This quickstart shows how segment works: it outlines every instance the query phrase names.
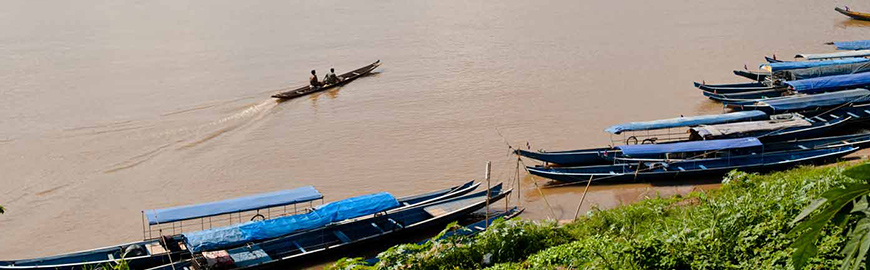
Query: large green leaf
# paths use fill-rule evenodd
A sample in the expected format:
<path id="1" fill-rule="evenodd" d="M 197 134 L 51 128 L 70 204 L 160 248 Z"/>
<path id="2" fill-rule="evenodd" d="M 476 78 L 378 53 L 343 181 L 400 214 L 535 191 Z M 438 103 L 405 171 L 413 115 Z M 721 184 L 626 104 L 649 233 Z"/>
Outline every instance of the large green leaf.
<path id="1" fill-rule="evenodd" d="M 844 171 L 843 174 L 847 176 L 855 179 L 867 181 L 870 180 L 870 163 L 866 163 L 861 165 L 852 167 Z"/>
<path id="2" fill-rule="evenodd" d="M 790 223 L 791 226 L 807 217 L 810 214 L 824 204 L 828 200 L 825 198 L 819 198 L 819 199 L 812 201 L 810 205 L 808 206 L 792 221 Z"/>
<path id="3" fill-rule="evenodd" d="M 849 233 L 846 244 L 841 252 L 845 257 L 841 266 L 841 269 L 845 270 L 850 269 L 856 269 L 860 267 L 860 263 L 866 254 L 867 247 L 870 247 L 870 234 L 870 218 L 865 217 L 858 221 L 855 228 Z"/>
<path id="4" fill-rule="evenodd" d="M 800 222 L 789 234 L 799 233 L 800 234 L 791 245 L 795 250 L 792 259 L 795 269 L 802 269 L 808 260 L 816 255 L 817 251 L 815 243 L 825 225 L 829 223 L 840 212 L 840 219 L 851 210 L 851 203 L 860 197 L 870 193 L 870 185 L 862 184 L 852 184 L 843 189 L 833 189 L 826 192 L 821 196 L 827 199 L 827 201 L 815 216 L 809 219 Z M 820 206 L 811 204 L 810 206 L 818 208 Z"/>

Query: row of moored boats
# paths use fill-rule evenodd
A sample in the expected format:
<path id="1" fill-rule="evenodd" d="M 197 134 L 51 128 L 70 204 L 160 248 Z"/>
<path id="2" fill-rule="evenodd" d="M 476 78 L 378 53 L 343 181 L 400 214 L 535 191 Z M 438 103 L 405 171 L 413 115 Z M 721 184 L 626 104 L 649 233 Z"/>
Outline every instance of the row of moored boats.
<path id="1" fill-rule="evenodd" d="M 546 151 L 516 150 L 518 155 L 543 162 L 543 165 L 527 166 L 530 174 L 568 183 L 643 181 L 665 179 L 719 176 L 732 170 L 763 172 L 788 168 L 796 165 L 828 162 L 849 154 L 870 143 L 870 134 L 860 127 L 870 119 L 870 68 L 870 40 L 828 43 L 839 48 L 840 52 L 813 54 L 800 54 L 795 57 L 801 61 L 786 61 L 765 57 L 766 63 L 760 65 L 760 71 L 735 70 L 733 74 L 752 80 L 748 83 L 726 84 L 694 83 L 703 95 L 724 105 L 729 113 L 686 117 L 620 124 L 604 129 L 611 134 L 612 146 L 562 151 Z"/>

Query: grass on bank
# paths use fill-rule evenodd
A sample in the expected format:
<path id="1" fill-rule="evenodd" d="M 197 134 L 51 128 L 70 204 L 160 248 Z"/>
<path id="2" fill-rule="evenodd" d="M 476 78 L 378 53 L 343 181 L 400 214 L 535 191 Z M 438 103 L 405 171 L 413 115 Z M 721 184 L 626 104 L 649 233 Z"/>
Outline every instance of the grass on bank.
<path id="1" fill-rule="evenodd" d="M 842 174 L 846 164 L 827 167 L 803 167 L 788 171 L 763 175 L 732 172 L 725 177 L 722 188 L 711 191 L 697 191 L 687 195 L 664 198 L 653 197 L 631 204 L 608 210 L 593 209 L 588 215 L 564 226 L 548 222 L 513 220 L 498 222 L 489 230 L 476 237 L 457 236 L 422 244 L 398 245 L 378 255 L 381 260 L 376 266 L 364 266 L 359 259 L 345 259 L 334 264 L 331 269 L 623 269 L 794 269 L 791 259 L 795 249 L 790 247 L 796 236 L 788 234 L 794 225 L 789 224 L 801 211 L 827 190 L 859 182 Z M 844 258 L 840 251 L 847 240 L 842 226 L 824 225 L 816 242 L 817 252 L 802 269 L 838 269 Z"/>

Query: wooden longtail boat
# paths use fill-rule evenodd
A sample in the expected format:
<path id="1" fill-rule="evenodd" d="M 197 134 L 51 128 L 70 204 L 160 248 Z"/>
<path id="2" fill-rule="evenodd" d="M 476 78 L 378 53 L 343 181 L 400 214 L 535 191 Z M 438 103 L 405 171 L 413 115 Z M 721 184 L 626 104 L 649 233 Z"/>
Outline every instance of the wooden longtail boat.
<path id="1" fill-rule="evenodd" d="M 190 221 L 206 220 L 210 223 L 213 217 L 217 221 L 229 214 L 230 220 L 241 219 L 241 213 L 250 213 L 254 215 L 251 220 L 259 218 L 269 221 L 273 220 L 259 214 L 269 209 L 303 203 L 322 199 L 322 195 L 312 187 L 260 194 L 210 203 L 143 211 L 143 223 L 147 223 L 149 228 L 144 231 L 146 240 L 130 243 L 42 258 L 6 261 L 0 261 L 0 270 L 47 269 L 74 270 L 93 269 L 111 264 L 117 264 L 123 258 L 131 270 L 146 269 L 181 261 L 191 256 L 191 251 L 185 243 L 183 234 L 162 235 L 170 231 L 162 231 L 167 228 L 178 228 L 180 232 L 183 228 L 191 226 Z M 398 198 L 399 209 L 423 205 L 454 198 L 465 195 L 477 188 L 480 184 L 470 181 L 464 184 L 436 191 Z M 160 227 L 160 233 L 152 234 L 151 225 Z M 201 224 L 196 224 L 192 227 L 199 228 Z M 276 218 L 288 216 L 279 214 Z M 209 226 L 204 222 L 202 227 Z M 144 215 L 148 215 L 147 222 Z"/>
<path id="2" fill-rule="evenodd" d="M 175 263 L 154 268 L 151 270 L 188 269 L 192 267 L 196 269 L 285 269 L 296 267 L 310 259 L 331 254 L 346 254 L 352 249 L 376 242 L 416 234 L 443 226 L 462 217 L 485 207 L 488 194 L 490 203 L 501 199 L 510 194 L 511 190 L 503 191 L 500 183 L 489 190 L 445 200 L 392 210 L 315 229 L 300 232 L 262 242 L 229 249 L 193 253 L 193 258 Z"/>
<path id="3" fill-rule="evenodd" d="M 859 12 L 855 11 L 847 10 L 839 7 L 835 7 L 834 10 L 853 19 L 861 20 L 870 21 L 870 13 Z"/>
<path id="4" fill-rule="evenodd" d="M 811 164 L 839 158 L 858 150 L 857 146 L 845 145 L 825 148 L 791 150 L 776 152 L 769 152 L 763 151 L 746 155 L 733 156 L 726 153 L 713 158 L 705 158 L 709 155 L 694 159 L 673 159 L 657 160 L 625 159 L 614 165 L 545 168 L 533 167 L 527 167 L 528 171 L 533 175 L 539 176 L 561 182 L 584 183 L 592 181 L 624 182 L 669 179 L 692 178 L 722 175 L 732 170 L 738 170 L 750 172 L 764 172 L 785 169 L 802 164 Z"/>
<path id="5" fill-rule="evenodd" d="M 291 99 L 310 94 L 326 90 L 344 85 L 360 77 L 368 74 L 378 67 L 382 63 L 378 60 L 371 64 L 346 73 L 338 75 L 340 81 L 338 83 L 325 85 L 319 87 L 313 88 L 307 85 L 288 91 L 273 95 L 272 97 L 284 100 Z"/>

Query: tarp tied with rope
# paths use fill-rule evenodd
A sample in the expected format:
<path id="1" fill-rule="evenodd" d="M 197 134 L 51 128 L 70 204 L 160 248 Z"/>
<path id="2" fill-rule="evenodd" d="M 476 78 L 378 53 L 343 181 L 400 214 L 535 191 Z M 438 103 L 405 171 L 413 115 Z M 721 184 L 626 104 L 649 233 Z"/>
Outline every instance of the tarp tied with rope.
<path id="1" fill-rule="evenodd" d="M 807 109 L 821 107 L 829 107 L 852 103 L 857 104 L 870 102 L 870 90 L 864 89 L 849 90 L 834 92 L 811 95 L 795 96 L 784 98 L 766 100 L 758 102 L 761 105 L 765 105 L 773 109 L 778 111 Z"/>
<path id="2" fill-rule="evenodd" d="M 762 119 L 767 117 L 767 113 L 760 111 L 743 111 L 723 114 L 673 118 L 642 122 L 634 122 L 611 126 L 604 131 L 614 134 L 619 134 L 623 132 L 630 131 L 661 129 L 679 127 L 683 127 L 733 122 Z"/>
<path id="3" fill-rule="evenodd" d="M 854 41 L 833 42 L 833 46 L 834 44 L 838 50 L 861 50 L 870 49 L 870 40 L 856 40 Z"/>
<path id="4" fill-rule="evenodd" d="M 718 140 L 692 141 L 688 142 L 661 144 L 622 145 L 616 147 L 622 150 L 623 155 L 630 156 L 653 155 L 671 153 L 679 153 L 734 149 L 761 146 L 761 142 L 756 138 L 751 137 L 749 138 L 728 139 Z"/>
<path id="5" fill-rule="evenodd" d="M 705 138 L 710 137 L 718 137 L 743 134 L 767 131 L 779 130 L 788 128 L 812 126 L 812 123 L 801 117 L 796 117 L 789 119 L 784 119 L 765 121 L 756 121 L 716 125 L 705 125 L 693 128 L 692 131 Z"/>
<path id="6" fill-rule="evenodd" d="M 844 59 L 831 60 L 817 61 L 804 61 L 782 62 L 762 64 L 760 68 L 767 71 L 772 72 L 783 70 L 799 69 L 806 68 L 826 66 L 847 64 L 856 63 L 866 62 L 870 62 L 870 59 L 864 58 L 846 58 Z"/>
<path id="7" fill-rule="evenodd" d="M 789 81 L 785 83 L 797 92 L 810 94 L 831 91 L 856 88 L 870 86 L 870 73 L 860 73 L 856 74 L 850 74 L 822 77 L 793 81 Z"/>

